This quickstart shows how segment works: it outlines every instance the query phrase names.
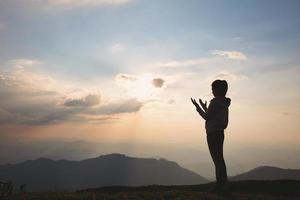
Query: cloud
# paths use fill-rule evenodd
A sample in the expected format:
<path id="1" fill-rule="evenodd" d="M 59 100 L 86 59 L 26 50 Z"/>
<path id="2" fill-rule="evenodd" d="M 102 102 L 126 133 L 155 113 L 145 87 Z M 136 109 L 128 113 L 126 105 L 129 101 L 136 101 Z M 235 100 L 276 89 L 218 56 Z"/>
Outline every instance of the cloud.
<path id="1" fill-rule="evenodd" d="M 165 84 L 167 76 L 163 76 L 163 78 L 154 76 L 153 74 L 148 73 L 144 74 L 135 75 L 125 74 L 117 74 L 115 80 L 117 84 L 125 89 L 129 97 L 136 98 L 141 101 L 143 102 L 147 102 L 151 100 L 158 100 L 160 95 L 163 91 Z"/>
<path id="2" fill-rule="evenodd" d="M 164 84 L 165 80 L 161 78 L 156 78 L 152 80 L 152 83 L 154 87 L 161 88 Z"/>
<path id="3" fill-rule="evenodd" d="M 139 111 L 144 104 L 135 99 L 126 99 L 119 102 L 110 102 L 106 104 L 95 107 L 74 107 L 66 109 L 57 109 L 53 112 L 49 114 L 38 118 L 25 121 L 21 122 L 24 124 L 35 125 L 42 125 L 57 124 L 68 121 L 79 122 L 92 122 L 101 121 L 102 124 L 104 121 L 115 120 L 119 118 L 113 115 L 127 113 L 134 113 Z"/>
<path id="4" fill-rule="evenodd" d="M 125 82 L 129 82 L 136 81 L 138 79 L 137 76 L 128 74 L 120 73 L 122 74 L 117 74 L 115 78 L 116 81 L 119 82 L 123 83 Z"/>
<path id="5" fill-rule="evenodd" d="M 70 107 L 88 107 L 93 106 L 99 104 L 100 100 L 100 96 L 99 95 L 95 95 L 91 94 L 81 99 L 67 99 L 64 103 L 65 106 Z"/>
<path id="6" fill-rule="evenodd" d="M 52 113 L 38 116 L 38 117 L 31 119 L 29 118 L 25 120 L 18 122 L 19 124 L 34 125 L 46 125 L 57 124 L 68 121 L 80 121 L 78 120 L 87 121 L 82 118 L 82 117 L 75 115 L 78 113 L 80 113 L 81 109 L 67 109 L 59 110 L 54 108 L 56 107 L 53 107 L 53 109 Z"/>
<path id="7" fill-rule="evenodd" d="M 125 47 L 119 43 L 117 43 L 113 45 L 109 48 L 109 51 L 112 53 L 117 53 L 125 49 Z"/>
<path id="8" fill-rule="evenodd" d="M 217 50 L 213 50 L 212 53 L 214 55 L 216 55 L 224 57 L 235 60 L 247 60 L 247 59 L 246 55 L 241 52 L 237 51 L 225 51 Z"/>
<path id="9" fill-rule="evenodd" d="M 198 59 L 191 59 L 181 60 L 177 60 L 162 62 L 158 62 L 151 64 L 149 64 L 149 66 L 156 67 L 176 68 L 177 67 L 186 67 L 200 65 L 206 64 L 208 61 L 209 60 L 205 58 L 202 58 Z"/>
<path id="10" fill-rule="evenodd" d="M 54 104 L 49 104 L 43 103 L 35 106 L 31 108 L 20 106 L 18 108 L 7 111 L 8 110 L 2 109 L 0 111 L 1 116 L 0 119 L 0 124 L 15 124 L 38 125 L 46 125 L 57 124 L 65 122 L 75 122 L 80 123 L 101 121 L 102 124 L 105 121 L 120 119 L 114 115 L 126 113 L 134 113 L 139 111 L 142 107 L 143 103 L 135 99 L 126 99 L 124 100 L 120 100 L 120 102 L 110 102 L 103 105 L 98 106 L 94 107 L 85 106 L 78 105 L 70 107 L 58 107 Z M 46 105 L 47 109 L 43 109 Z"/>
<path id="11" fill-rule="evenodd" d="M 100 106 L 94 109 L 89 109 L 91 110 L 86 111 L 86 114 L 95 115 L 105 115 L 116 114 L 127 113 L 138 112 L 141 108 L 143 105 L 143 103 L 134 98 L 130 98 L 132 99 L 121 100 L 118 102 L 114 102 Z"/>
<path id="12" fill-rule="evenodd" d="M 290 116 L 295 115 L 295 113 L 287 112 L 282 112 L 281 114 L 286 116 Z"/>
<path id="13" fill-rule="evenodd" d="M 37 2 L 51 6 L 55 6 L 70 7 L 74 7 L 91 6 L 95 6 L 110 5 L 114 6 L 121 5 L 131 2 L 133 0 L 30 0 L 33 2 Z"/>
<path id="14" fill-rule="evenodd" d="M 43 64 L 42 62 L 37 60 L 23 59 L 14 59 L 9 61 L 8 61 L 6 65 L 0 67 L 0 77 L 2 92 L 5 88 L 10 89 L 7 87 L 12 87 L 21 93 L 25 92 L 36 93 L 44 91 L 53 91 L 57 90 L 62 91 L 65 89 L 64 82 L 61 81 L 59 82 L 53 78 L 51 76 L 33 72 L 34 68 Z M 17 93 L 13 91 L 15 90 L 10 90 L 9 93 Z"/>
<path id="15" fill-rule="evenodd" d="M 144 104 L 136 99 L 132 98 L 125 98 L 118 101 L 114 101 L 102 94 L 96 93 L 88 88 L 79 89 L 70 83 L 63 82 L 52 78 L 46 75 L 36 73 L 32 71 L 32 68 L 22 67 L 27 65 L 31 66 L 32 62 L 25 59 L 18 59 L 9 62 L 13 64 L 10 71 L 2 71 L 0 68 L 0 124 L 15 124 L 38 125 L 43 125 L 56 124 L 68 122 L 92 122 L 111 123 L 112 119 L 115 123 L 117 114 L 126 113 L 134 113 L 139 111 Z M 131 76 L 124 75 L 119 78 L 127 80 L 134 80 Z M 70 98 L 70 96 L 78 96 L 75 98 Z"/>
<path id="16" fill-rule="evenodd" d="M 27 59 L 12 59 L 14 60 L 10 60 L 9 63 L 12 66 L 16 68 L 22 68 L 27 67 L 38 66 L 36 65 L 41 64 L 41 62 L 37 60 Z"/>
<path id="17" fill-rule="evenodd" d="M 247 78 L 248 77 L 244 75 L 231 72 L 223 71 L 224 72 L 220 72 L 215 75 L 214 75 L 212 79 L 224 79 L 230 81 L 235 81 L 242 80 Z"/>
<path id="18" fill-rule="evenodd" d="M 174 104 L 175 102 L 175 100 L 174 99 L 170 99 L 166 102 L 169 104 Z"/>
<path id="19" fill-rule="evenodd" d="M 87 118 L 89 123 L 98 124 L 109 123 L 113 123 L 118 122 L 120 118 L 119 117 L 111 116 L 95 116 L 97 117 L 91 116 L 86 116 L 86 120 Z"/>

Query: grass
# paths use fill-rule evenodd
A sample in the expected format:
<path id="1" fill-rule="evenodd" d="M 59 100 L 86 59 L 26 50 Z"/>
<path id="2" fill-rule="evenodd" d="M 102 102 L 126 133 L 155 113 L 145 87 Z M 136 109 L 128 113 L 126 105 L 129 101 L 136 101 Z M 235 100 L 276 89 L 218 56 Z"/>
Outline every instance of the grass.
<path id="1" fill-rule="evenodd" d="M 22 196 L 15 196 L 10 199 L 35 200 L 203 200 L 220 200 L 229 199 L 252 200 L 295 200 L 300 199 L 299 197 L 276 196 L 272 195 L 264 194 L 250 194 L 234 193 L 230 196 L 224 196 L 215 194 L 211 194 L 204 192 L 182 191 L 160 191 L 156 192 L 127 192 L 105 193 L 100 193 L 86 192 L 82 193 L 68 192 L 60 192 L 38 193 L 28 193 Z"/>
<path id="2" fill-rule="evenodd" d="M 119 186 L 114 186 L 83 190 L 71 192 L 32 192 L 24 194 L 21 196 L 13 196 L 10 200 L 79 200 L 203 200 L 219 200 L 230 199 L 253 200 L 300 200 L 300 181 L 284 180 L 277 181 L 245 181 L 231 182 L 230 185 L 231 195 L 229 196 L 219 195 L 206 192 L 213 184 L 207 184 L 184 186 L 161 186 L 157 185 L 133 187 Z"/>

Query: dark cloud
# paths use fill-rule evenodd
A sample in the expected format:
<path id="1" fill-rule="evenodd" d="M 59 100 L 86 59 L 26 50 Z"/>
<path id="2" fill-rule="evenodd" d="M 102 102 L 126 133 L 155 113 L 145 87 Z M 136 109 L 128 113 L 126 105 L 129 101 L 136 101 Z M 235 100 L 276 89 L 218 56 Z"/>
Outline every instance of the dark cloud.
<path id="1" fill-rule="evenodd" d="M 83 109 L 79 109 L 75 108 L 77 109 L 66 109 L 58 111 L 53 111 L 55 112 L 42 116 L 40 116 L 34 119 L 29 119 L 21 121 L 20 124 L 35 125 L 45 125 L 58 124 L 67 121 L 78 121 L 82 120 L 83 121 L 87 121 L 82 117 L 75 115 L 81 112 L 80 111 Z"/>
<path id="2" fill-rule="evenodd" d="M 125 113 L 131 113 L 138 112 L 144 104 L 134 99 L 127 99 L 129 100 L 124 100 L 117 103 L 110 103 L 96 107 L 91 107 L 85 106 L 77 107 L 57 108 L 52 112 L 46 115 L 33 118 L 29 116 L 26 118 L 18 121 L 19 124 L 37 125 L 46 125 L 57 124 L 68 121 L 77 122 L 94 122 L 92 123 L 99 122 L 104 123 L 105 121 L 109 122 L 112 120 L 114 121 L 118 118 L 106 115 L 111 115 Z M 97 117 L 91 117 L 93 116 L 99 116 Z"/>
<path id="3" fill-rule="evenodd" d="M 105 116 L 95 117 L 89 116 L 91 117 L 87 117 L 89 122 L 89 123 L 96 124 L 102 124 L 113 123 L 118 122 L 120 118 L 119 117 L 111 116 Z"/>
<path id="4" fill-rule="evenodd" d="M 169 99 L 168 102 L 168 104 L 174 104 L 175 102 L 175 100 L 173 99 Z"/>
<path id="5" fill-rule="evenodd" d="M 282 115 L 289 116 L 294 115 L 294 113 L 287 112 L 283 112 Z"/>
<path id="6" fill-rule="evenodd" d="M 165 80 L 161 78 L 156 78 L 152 80 L 152 83 L 154 87 L 161 88 L 164 84 Z"/>
<path id="7" fill-rule="evenodd" d="M 139 111 L 144 104 L 134 99 L 127 99 L 129 100 L 124 100 L 117 103 L 110 103 L 96 107 L 88 107 L 84 106 L 80 107 L 73 107 L 61 109 L 44 116 L 39 117 L 39 118 L 20 121 L 21 124 L 38 125 L 43 125 L 58 124 L 66 121 L 81 122 L 93 122 L 93 123 L 102 121 L 101 123 L 114 121 L 119 118 L 106 115 L 111 115 L 125 113 L 131 113 Z M 91 117 L 93 116 L 99 116 L 97 117 Z"/>
<path id="8" fill-rule="evenodd" d="M 42 87 L 42 85 L 34 84 L 32 78 L 36 74 L 24 74 L 24 76 L 15 76 L 19 74 L 4 74 L 0 72 L 0 124 L 14 124 L 37 125 L 46 125 L 57 124 L 67 122 L 74 122 L 109 123 L 117 121 L 115 114 L 126 113 L 133 113 L 139 111 L 144 104 L 135 99 L 128 99 L 103 103 L 99 94 L 90 94 L 82 98 L 72 99 L 68 99 L 62 102 L 64 94 L 54 90 L 50 90 L 46 87 Z M 121 75 L 122 79 L 134 80 L 133 76 Z M 39 76 L 37 80 L 40 80 L 41 76 Z M 46 75 L 43 79 L 47 79 Z"/>
<path id="9" fill-rule="evenodd" d="M 31 85 L 27 85 L 27 80 L 22 79 L 18 77 L 13 78 L 13 76 L 6 75 L 2 75 L 0 79 L 0 124 L 27 124 L 27 122 L 37 119 L 50 113 L 56 110 L 56 105 L 60 98 L 60 94 L 55 91 L 32 88 Z"/>
<path id="10" fill-rule="evenodd" d="M 64 102 L 64 105 L 68 107 L 88 107 L 96 105 L 100 103 L 100 97 L 99 95 L 95 95 L 89 94 L 91 95 L 87 95 L 85 98 L 79 99 L 69 99 Z"/>
<path id="11" fill-rule="evenodd" d="M 43 111 L 42 105 L 37 105 L 36 107 L 29 109 L 23 108 L 15 109 L 14 111 L 10 112 L 3 110 L 1 112 L 0 123 L 3 124 L 9 123 L 10 124 L 15 124 L 38 125 L 46 125 L 57 124 L 69 121 L 74 122 L 83 122 L 102 123 L 114 121 L 119 118 L 110 115 L 125 113 L 131 113 L 138 112 L 144 104 L 134 99 L 127 99 L 129 100 L 124 100 L 117 103 L 110 103 L 106 104 L 96 107 L 89 107 L 85 106 L 77 107 L 76 106 L 72 107 L 59 108 L 52 105 L 50 108 L 52 109 L 44 109 Z M 40 114 L 37 112 L 40 108 L 41 110 Z"/>

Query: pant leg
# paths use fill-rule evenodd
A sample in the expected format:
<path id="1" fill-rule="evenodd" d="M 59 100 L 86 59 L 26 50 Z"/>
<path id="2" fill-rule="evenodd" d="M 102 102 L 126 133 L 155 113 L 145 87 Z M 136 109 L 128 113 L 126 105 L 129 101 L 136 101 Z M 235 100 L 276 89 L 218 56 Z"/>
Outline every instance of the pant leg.
<path id="1" fill-rule="evenodd" d="M 223 185 L 227 183 L 227 175 L 226 166 L 223 155 L 224 132 L 225 131 L 217 131 L 219 132 L 215 132 L 207 133 L 207 139 L 209 150 L 215 166 L 215 169 L 217 184 Z"/>

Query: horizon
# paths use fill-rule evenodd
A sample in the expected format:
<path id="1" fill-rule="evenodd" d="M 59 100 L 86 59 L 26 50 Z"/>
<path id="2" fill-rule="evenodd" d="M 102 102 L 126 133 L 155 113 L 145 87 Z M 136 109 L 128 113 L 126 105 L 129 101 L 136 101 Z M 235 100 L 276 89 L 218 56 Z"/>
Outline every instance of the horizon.
<path id="1" fill-rule="evenodd" d="M 110 153 L 106 154 L 102 154 L 98 156 L 81 159 L 77 160 L 67 159 L 54 159 L 42 157 L 35 159 L 26 160 L 26 161 L 18 163 L 14 165 L 19 167 L 29 162 L 33 163 L 34 162 L 39 162 L 43 161 L 44 163 L 47 161 L 48 166 L 45 167 L 50 167 L 48 161 L 60 163 L 61 167 L 62 165 L 61 161 L 68 162 L 76 165 L 87 161 L 96 163 L 100 159 L 105 159 L 114 157 L 115 161 L 120 162 L 125 161 L 122 159 L 120 157 L 128 159 L 133 159 L 141 163 L 145 161 L 145 160 L 150 161 L 150 159 L 152 163 L 159 162 L 163 162 L 166 164 L 172 163 L 176 164 L 179 168 L 178 169 L 187 171 L 192 173 L 195 175 L 205 179 L 208 183 L 214 181 L 214 177 L 207 177 L 207 175 L 203 175 L 196 172 L 190 169 L 188 169 L 181 165 L 171 160 L 166 159 L 161 157 L 156 158 L 154 157 L 142 157 L 132 156 L 120 153 Z M 263 172 L 263 170 L 268 173 L 270 170 L 282 170 L 286 173 L 293 171 L 297 171 L 300 172 L 299 169 L 286 168 L 282 168 L 274 166 L 265 165 L 261 165 L 251 169 L 229 176 L 229 179 L 237 181 L 241 177 L 249 175 L 251 177 L 251 173 L 256 173 L 260 179 L 255 179 L 254 177 L 247 179 L 240 179 L 245 181 L 254 180 L 265 180 L 257 171 Z M 270 180 L 274 179 L 275 180 L 299 180 L 299 175 L 300 174 L 293 174 L 297 176 L 292 179 L 288 178 L 278 178 L 273 171 L 272 178 L 269 177 Z M 116 163 L 112 163 L 110 159 L 107 163 L 114 167 Z M 2 166 L 5 167 L 14 164 L 7 164 Z M 34 170 L 28 172 L 32 173 Z"/>
<path id="2" fill-rule="evenodd" d="M 185 168 L 213 177 L 213 166 L 207 146 L 204 122 L 196 112 L 190 101 L 191 97 L 208 101 L 212 100 L 211 84 L 214 79 L 227 79 L 229 87 L 227 95 L 232 100 L 229 110 L 229 125 L 225 132 L 224 156 L 227 162 L 229 175 L 234 175 L 256 166 L 267 165 L 283 168 L 300 169 L 299 123 L 300 103 L 299 85 L 300 63 L 299 57 L 300 47 L 300 2 L 295 0 L 283 1 L 272 0 L 241 2 L 231 0 L 224 2 L 206 0 L 200 1 L 193 0 L 189 1 L 171 0 L 160 1 L 132 0 L 89 0 L 85 1 L 45 0 L 2 0 L 0 4 L 0 104 L 0 165 L 7 163 L 14 163 L 45 156 L 50 158 L 81 159 L 98 154 L 115 153 L 145 157 L 161 157 L 178 163 Z"/>

